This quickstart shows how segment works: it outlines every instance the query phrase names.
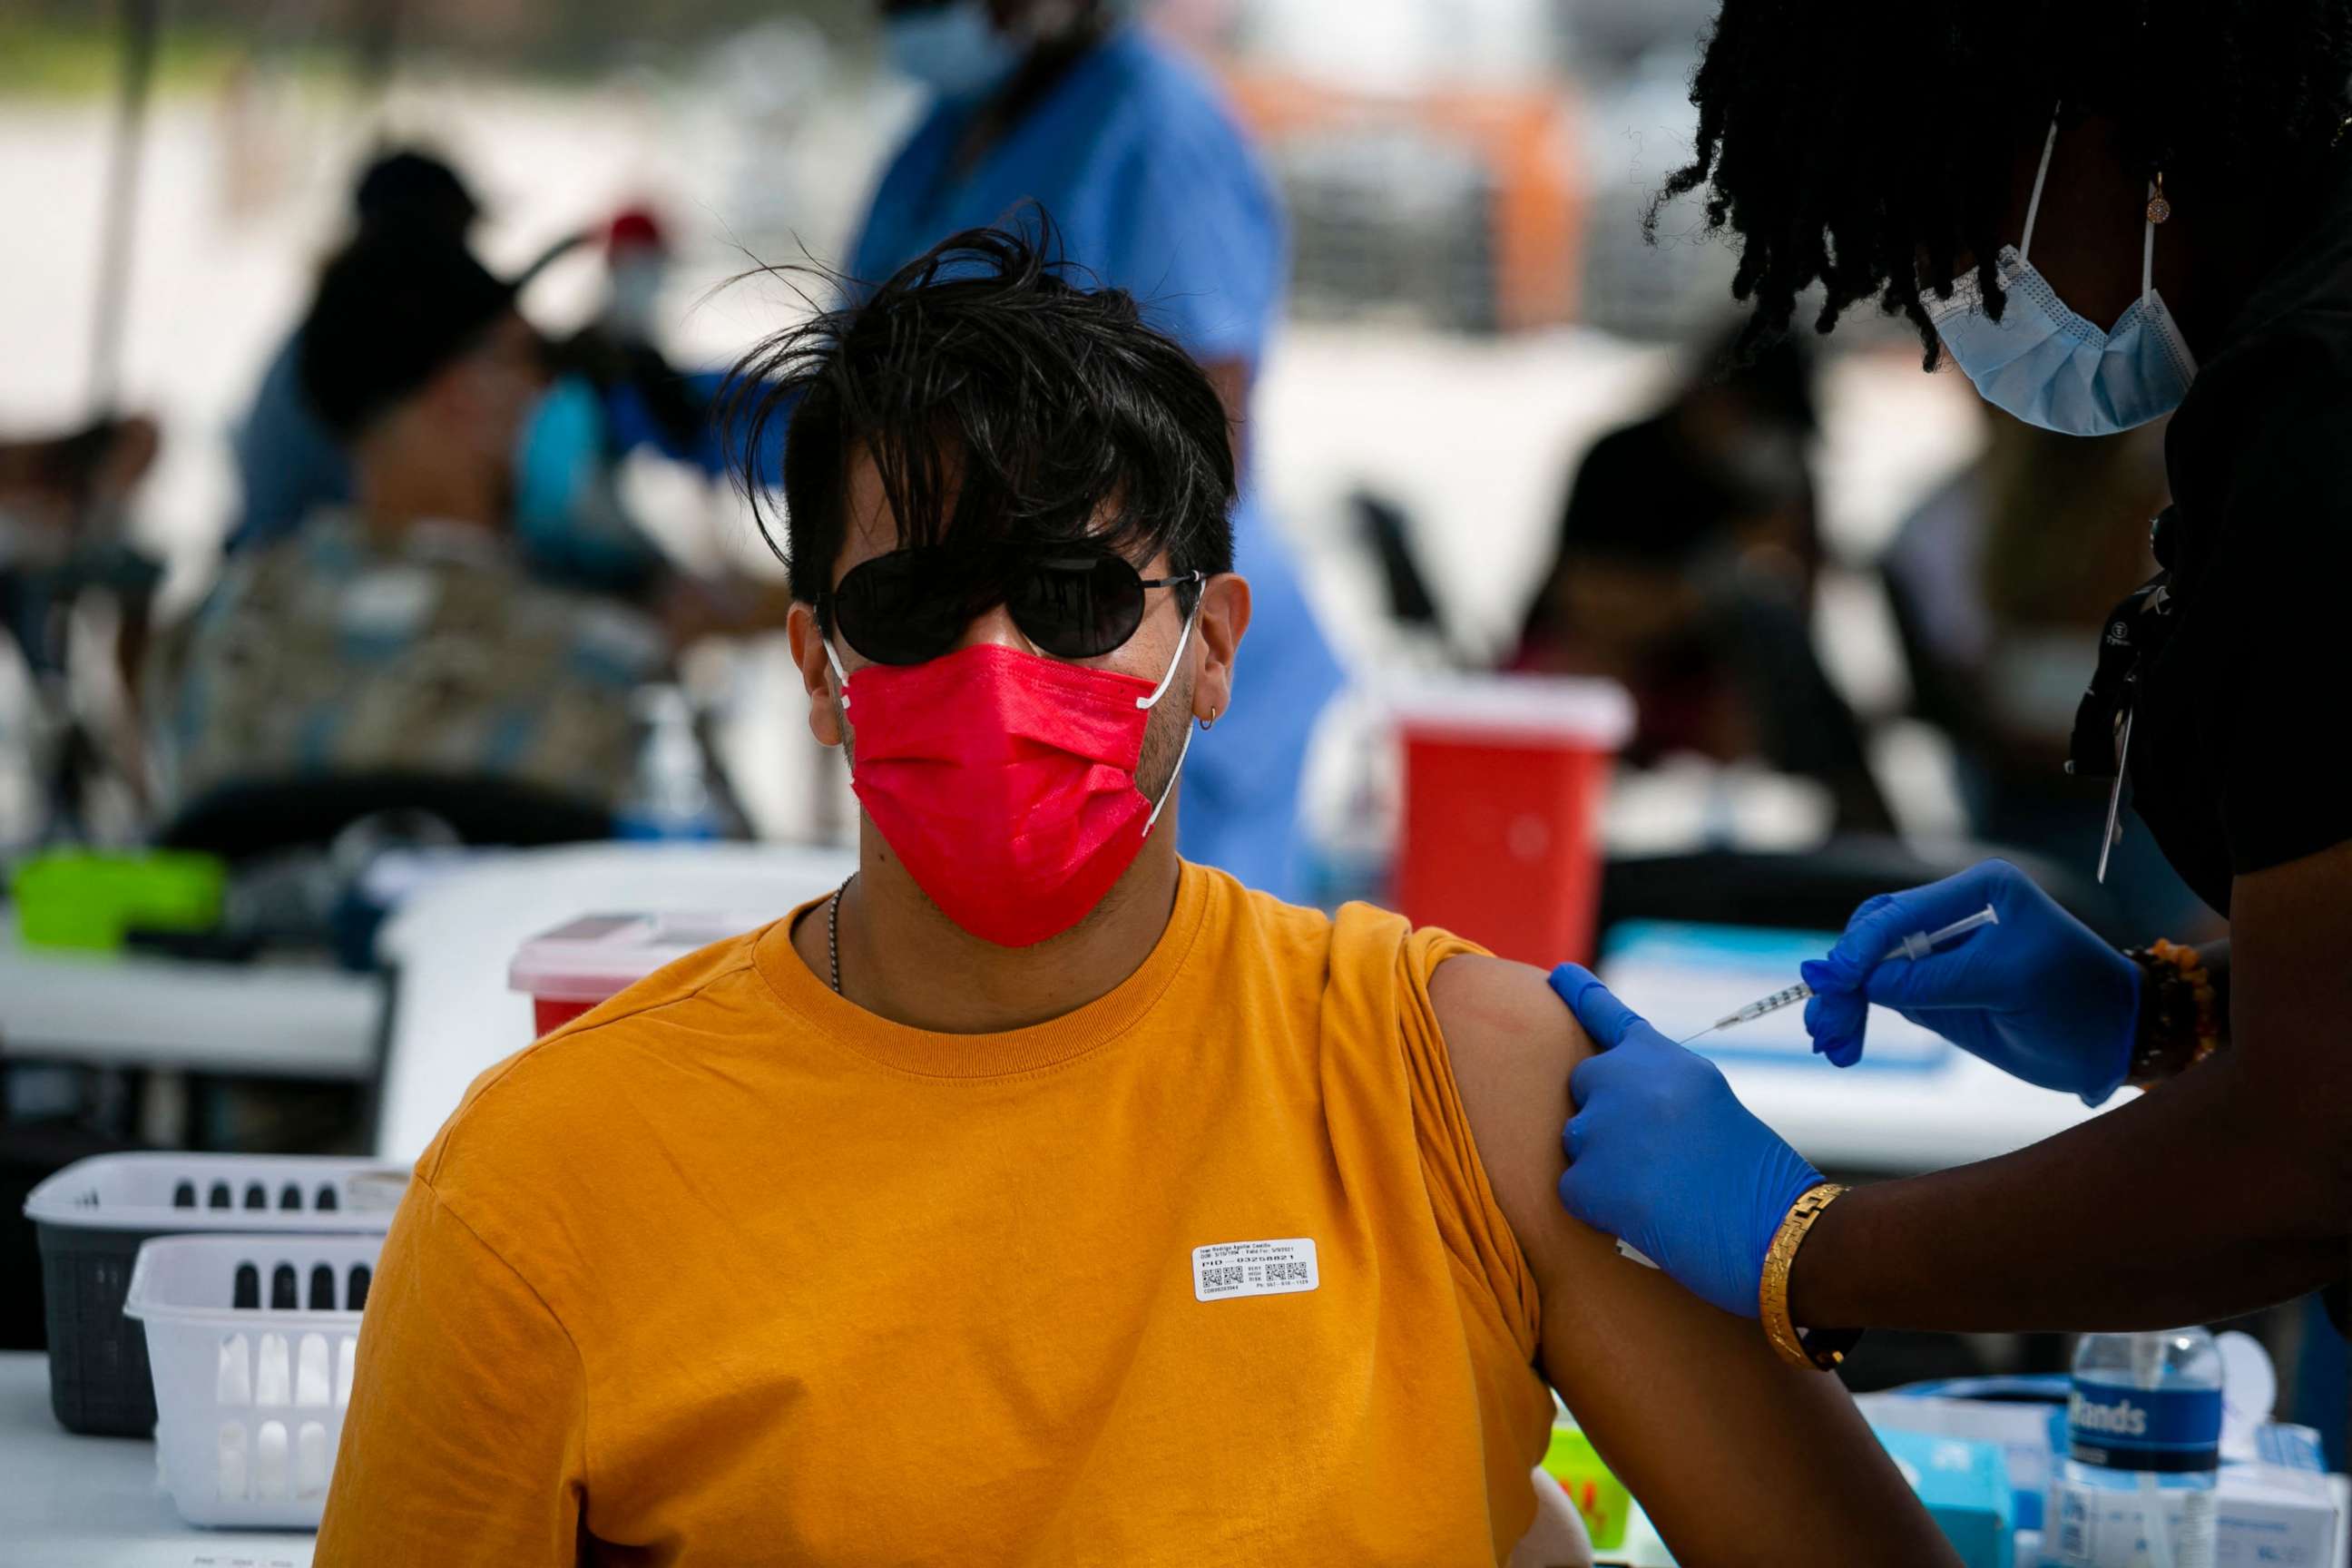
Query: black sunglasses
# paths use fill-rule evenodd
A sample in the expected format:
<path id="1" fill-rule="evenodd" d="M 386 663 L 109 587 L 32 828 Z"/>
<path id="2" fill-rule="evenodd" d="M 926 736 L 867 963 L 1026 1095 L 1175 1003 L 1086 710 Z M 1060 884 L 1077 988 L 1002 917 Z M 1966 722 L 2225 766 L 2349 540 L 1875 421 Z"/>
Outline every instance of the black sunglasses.
<path id="1" fill-rule="evenodd" d="M 1201 584 L 1204 573 L 1147 580 L 1128 560 L 1109 551 L 1055 545 L 1004 555 L 994 571 L 975 571 L 969 561 L 953 562 L 938 550 L 904 549 L 871 559 L 852 569 L 818 604 L 821 615 L 861 657 L 881 665 L 914 665 L 938 658 L 954 647 L 972 620 L 1001 601 L 1031 644 L 1055 658 L 1076 660 L 1100 658 L 1123 646 L 1141 625 L 1148 590 Z"/>

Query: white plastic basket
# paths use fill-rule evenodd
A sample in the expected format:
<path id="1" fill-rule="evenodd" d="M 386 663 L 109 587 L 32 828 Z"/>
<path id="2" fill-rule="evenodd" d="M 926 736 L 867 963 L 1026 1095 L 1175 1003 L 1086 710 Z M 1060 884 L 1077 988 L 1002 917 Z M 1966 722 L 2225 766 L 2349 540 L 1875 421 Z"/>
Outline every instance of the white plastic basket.
<path id="1" fill-rule="evenodd" d="M 30 1194 L 24 1211 L 36 1224 L 41 1258 L 53 1411 L 68 1431 L 144 1437 L 156 1419 L 143 1335 L 120 1311 L 137 1251 L 147 1239 L 163 1235 L 230 1232 L 383 1233 L 409 1179 L 405 1169 L 347 1158 L 158 1152 L 98 1156 L 77 1163 L 45 1180 Z"/>
<path id="2" fill-rule="evenodd" d="M 199 1525 L 316 1527 L 320 1521 L 352 1385 L 362 1305 L 383 1237 L 256 1234 L 159 1237 L 141 1247 L 122 1312 L 143 1324 L 158 1414 L 156 1438 L 162 1479 L 183 1519 Z"/>
<path id="3" fill-rule="evenodd" d="M 28 1195 L 24 1213 L 37 1224 L 85 1229 L 193 1232 L 226 1231 L 383 1231 L 404 1188 L 407 1170 L 368 1160 L 343 1157 L 151 1152 L 100 1155 L 78 1162 L 44 1180 Z"/>

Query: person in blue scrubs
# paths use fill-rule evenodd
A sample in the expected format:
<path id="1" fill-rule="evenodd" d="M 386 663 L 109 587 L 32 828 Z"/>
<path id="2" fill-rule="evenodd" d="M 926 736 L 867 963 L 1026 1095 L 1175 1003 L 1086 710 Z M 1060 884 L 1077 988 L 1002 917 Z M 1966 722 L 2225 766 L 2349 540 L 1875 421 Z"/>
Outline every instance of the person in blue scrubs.
<path id="1" fill-rule="evenodd" d="M 1235 521 L 1237 569 L 1252 584 L 1250 697 L 1193 745 L 1180 811 L 1181 852 L 1284 899 L 1310 896 L 1297 816 L 1300 783 L 1313 723 L 1340 684 L 1340 669 L 1301 590 L 1292 561 L 1249 478 L 1246 414 L 1250 392 L 1286 289 L 1287 252 L 1280 204 L 1263 168 L 1207 76 L 1135 26 L 1118 0 L 883 0 L 881 15 L 890 62 L 930 89 L 935 101 L 883 176 L 847 268 L 853 280 L 879 281 L 952 232 L 1021 220 L 1028 203 L 1054 226 L 1062 257 L 1098 282 L 1133 293 L 1151 322 L 1186 346 L 1219 387 L 1235 421 L 1244 475 Z"/>

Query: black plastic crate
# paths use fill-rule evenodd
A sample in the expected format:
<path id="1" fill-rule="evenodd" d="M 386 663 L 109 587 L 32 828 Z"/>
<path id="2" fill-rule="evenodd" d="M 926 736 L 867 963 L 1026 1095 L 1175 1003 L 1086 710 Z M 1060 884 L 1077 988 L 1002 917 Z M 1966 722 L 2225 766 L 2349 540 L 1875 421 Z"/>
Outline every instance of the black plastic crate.
<path id="1" fill-rule="evenodd" d="M 155 1423 L 156 1414 L 143 1328 L 123 1317 L 121 1310 L 140 1245 L 163 1230 L 116 1230 L 42 1225 L 38 1226 L 53 1413 L 67 1430 L 89 1435 L 148 1436 Z"/>

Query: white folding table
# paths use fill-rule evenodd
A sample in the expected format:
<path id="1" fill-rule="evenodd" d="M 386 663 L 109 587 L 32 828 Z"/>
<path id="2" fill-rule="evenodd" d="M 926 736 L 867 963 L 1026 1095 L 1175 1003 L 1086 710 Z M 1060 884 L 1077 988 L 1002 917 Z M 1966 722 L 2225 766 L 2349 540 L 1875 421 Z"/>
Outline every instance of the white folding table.
<path id="1" fill-rule="evenodd" d="M 38 1352 L 0 1352 L 0 1563 L 31 1568 L 310 1568 L 316 1538 L 309 1531 L 227 1531 L 199 1529 L 184 1523 L 158 1483 L 154 1444 L 139 1438 L 77 1436 L 59 1428 L 50 1410 L 47 1356 Z"/>
<path id="2" fill-rule="evenodd" d="M 89 952 L 26 947 L 18 936 L 12 910 L 0 914 L 0 1057 L 89 1065 L 347 1081 L 366 1079 L 374 1070 L 384 991 L 380 980 L 318 963 L 210 963 L 131 952 Z"/>

